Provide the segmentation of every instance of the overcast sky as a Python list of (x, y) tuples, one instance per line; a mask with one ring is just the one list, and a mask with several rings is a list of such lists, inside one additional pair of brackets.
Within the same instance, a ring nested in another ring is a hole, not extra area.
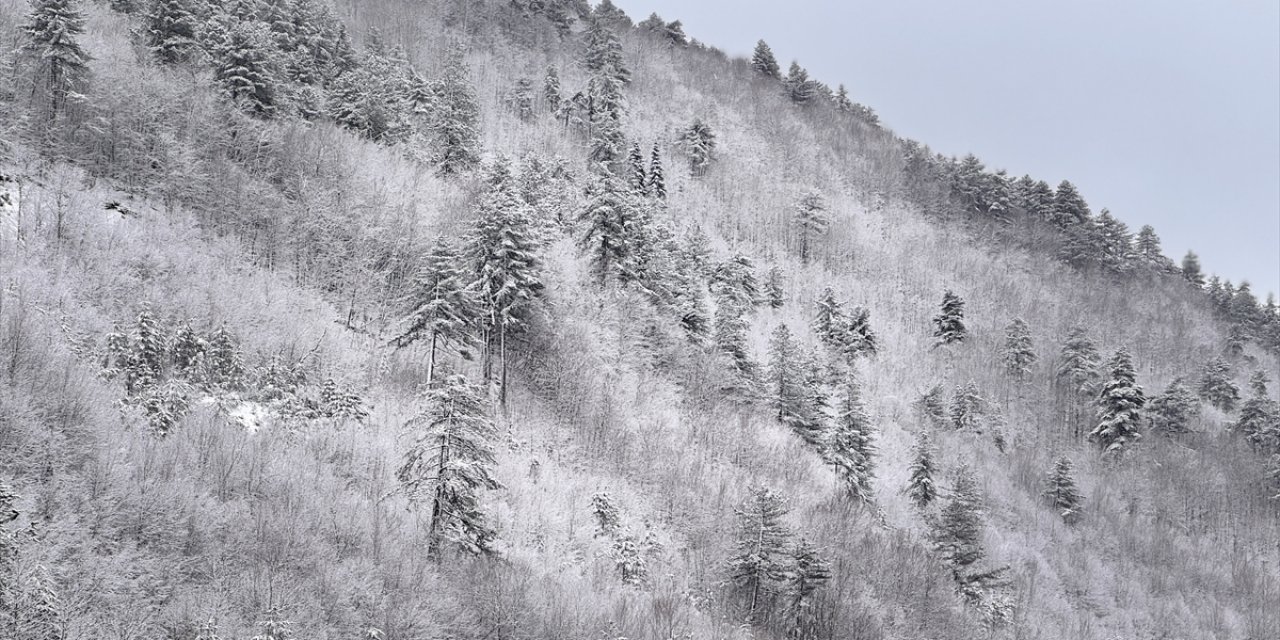
[(974, 152), (991, 168), (1004, 168), (1014, 175), (1029, 173), (1054, 185), (1064, 178), (1077, 184), (1095, 212), (1107, 207), (1134, 229), (1151, 223), (1162, 237), (1166, 253), (1178, 261), (1189, 248), (1199, 253), (1205, 271), (1253, 283), (1256, 294), (1280, 290), (1280, 3), (1276, 0), (973, 0), (613, 0), (638, 22), (654, 11), (667, 20), (681, 19), (689, 36), (735, 55), (748, 55), (758, 38), (768, 41), (784, 70), (793, 58), (830, 86), (845, 83), (854, 99), (875, 109), (890, 128), (950, 156)]

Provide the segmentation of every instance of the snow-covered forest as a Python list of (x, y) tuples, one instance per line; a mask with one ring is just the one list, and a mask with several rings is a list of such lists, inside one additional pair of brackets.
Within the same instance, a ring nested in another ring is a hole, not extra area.
[(854, 90), (829, 86), (762, 40), (749, 58), (731, 58), (670, 17), (629, 16), (605, 0), (0, 0), (0, 638), (19, 640), (521, 640), (940, 639), (1280, 639), (1280, 313), (1275, 300), (1213, 275), (1194, 253), (1168, 258), (1153, 227), (1133, 231), (1062, 177), (1011, 176), (972, 156), (951, 159), (892, 132)]

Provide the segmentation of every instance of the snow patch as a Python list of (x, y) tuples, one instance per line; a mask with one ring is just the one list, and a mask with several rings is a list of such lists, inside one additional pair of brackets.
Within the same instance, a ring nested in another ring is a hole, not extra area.
[(246, 401), (232, 406), (228, 411), (228, 416), (249, 433), (256, 433), (266, 422), (270, 416), (269, 408), (257, 402)]

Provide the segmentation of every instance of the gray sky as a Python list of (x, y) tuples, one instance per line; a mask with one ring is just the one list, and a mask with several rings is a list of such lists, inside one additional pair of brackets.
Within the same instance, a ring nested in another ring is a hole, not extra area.
[(874, 108), (889, 127), (949, 155), (977, 154), (991, 169), (1004, 168), (1016, 176), (1027, 173), (1056, 185), (1064, 177), (1077, 184), (1095, 212), (1106, 207), (1135, 229), (1151, 223), (1161, 236), (1166, 253), (1178, 261), (1189, 248), (1198, 252), (1206, 272), (1251, 282), (1260, 298), (1268, 291), (1280, 291), (1280, 3), (1275, 0), (973, 0), (613, 0), (638, 22), (654, 11), (667, 20), (681, 19), (689, 36), (735, 55), (748, 55), (759, 38), (768, 41), (784, 70), (793, 58), (830, 86), (846, 84), (853, 99)]

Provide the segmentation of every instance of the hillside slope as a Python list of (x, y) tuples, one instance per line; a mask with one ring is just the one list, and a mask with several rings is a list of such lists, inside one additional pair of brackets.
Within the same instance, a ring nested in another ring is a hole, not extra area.
[[(1280, 515), (1264, 457), (1233, 428), (1243, 410), (1202, 404), (1189, 433), (1167, 438), (1154, 431), (1112, 456), (1084, 436), (1096, 426), (1093, 398), (1071, 393), (1058, 374), (1061, 346), (1075, 327), (1084, 327), (1105, 360), (1125, 348), (1149, 397), (1222, 357), (1245, 399), (1254, 369), (1277, 381), (1280, 365), (1261, 337), (1242, 345), (1208, 297), (1178, 274), (1147, 268), (1119, 274), (1060, 261), (1063, 234), (1039, 218), (975, 217), (950, 197), (950, 183), (911, 172), (911, 147), (880, 126), (821, 101), (800, 107), (748, 64), (697, 44), (681, 46), (597, 8), (594, 19), (612, 25), (630, 72), (622, 134), (665, 159), (666, 199), (633, 196), (657, 240), (652, 277), (598, 277), (585, 211), (608, 179), (588, 160), (600, 132), (565, 123), (541, 101), (523, 118), (512, 89), (556, 67), (566, 98), (599, 80), (586, 59), (592, 18), (564, 2), (564, 31), (529, 2), (337, 2), (332, 19), (361, 42), (359, 70), (413, 68), (396, 78), (442, 79), (463, 68), (451, 52), (465, 45), (465, 78), (477, 101), (479, 162), (456, 173), (442, 173), (432, 127), (411, 123), (380, 138), (335, 115), (304, 118), (308, 84), (282, 85), (271, 117), (227, 99), (217, 51), (162, 65), (145, 45), (148, 3), (71, 3), (87, 20), (79, 42), (92, 57), (79, 100), (48, 118), (17, 46), (3, 99), (7, 207), (0, 237), (0, 636), (18, 638), (611, 638), (1280, 638)], [(478, 511), (493, 530), (492, 554), (438, 553), (431, 504), (405, 490), (400, 470), (421, 433), (430, 355), (426, 342), (396, 346), (431, 251), (472, 234), (517, 184), (543, 284), (496, 363), (492, 340), (446, 343), (436, 366), (481, 382), (487, 364), (510, 369), (482, 390), (494, 421), (492, 489), (480, 492)], [(857, 380), (875, 448), (869, 496), (855, 500), (823, 454), (778, 417), (771, 339), (780, 325), (795, 335), (797, 361), (825, 429), (841, 421), (848, 379)], [(953, 490), (967, 467), (976, 480), (981, 569), (1008, 569), (966, 600), (936, 537), (954, 494), (921, 511), (906, 493), (919, 435), (933, 438), (937, 484)], [(787, 555), (805, 537), (830, 571), (811, 593), (793, 598), (798, 561), (754, 591), (735, 575), (751, 539), (739, 527), (763, 487), (782, 499)], [(813, 327), (826, 288), (840, 301), (868, 309), (877, 353), (847, 361), (830, 353)], [(736, 256), (751, 261), (761, 285), (776, 267), (782, 302), (732, 307), (724, 294)], [(1070, 525), (1041, 496), (1058, 457), (1069, 457), (1085, 507)], [(324, 3), (201, 3), (200, 25), (240, 24), (251, 33), (272, 8)], [(971, 422), (929, 419), (920, 398), (938, 386), (945, 402), (970, 382), (984, 401)], [(1025, 319), (1039, 358), (1018, 378), (1002, 365), (1006, 326)], [(945, 290), (965, 300), (965, 341), (936, 348), (933, 333)], [(825, 203), (830, 229), (803, 239), (794, 221), (798, 202), (815, 190)], [(715, 131), (714, 160), (700, 170), (679, 138), (698, 119)], [(31, 7), (0, 0), (0, 30), (15, 35)], [(708, 330), (692, 341), (683, 323), (699, 308)], [(724, 349), (737, 326), (745, 360)], [(338, 79), (315, 90), (340, 93)]]

